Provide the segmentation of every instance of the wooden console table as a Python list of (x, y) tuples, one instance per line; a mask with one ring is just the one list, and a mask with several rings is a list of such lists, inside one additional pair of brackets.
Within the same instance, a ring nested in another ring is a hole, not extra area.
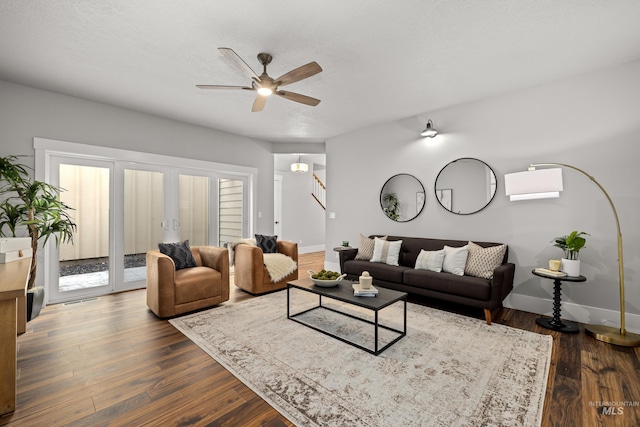
[(17, 347), (16, 338), (19, 333), (24, 333), (26, 328), (25, 297), (31, 259), (26, 259), (5, 264), (0, 264), (0, 387), (0, 416), (14, 411), (16, 406), (17, 356)]

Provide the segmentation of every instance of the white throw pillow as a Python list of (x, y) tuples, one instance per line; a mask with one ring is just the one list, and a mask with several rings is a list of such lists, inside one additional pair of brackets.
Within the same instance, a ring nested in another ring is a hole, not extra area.
[(428, 270), (436, 272), (441, 272), (445, 255), (444, 249), (436, 251), (431, 251), (421, 250), (416, 260), (415, 269), (421, 269)]
[[(356, 255), (355, 260), (359, 260), (370, 261), (373, 255), (374, 247), (375, 242), (373, 238), (369, 238), (361, 234), (360, 235), (360, 241), (358, 251)], [(386, 240), (387, 236), (384, 236), (379, 239)]]
[(372, 258), (369, 262), (374, 262), (385, 263), (390, 265), (399, 266), (399, 255), (402, 243), (402, 240), (394, 241), (388, 241), (380, 239), (376, 237), (374, 244), (374, 250)]
[(464, 271), (466, 264), (468, 253), (468, 245), (457, 248), (446, 246), (444, 246), (445, 255), (444, 257), (442, 270), (446, 272), (461, 276), (464, 275)]

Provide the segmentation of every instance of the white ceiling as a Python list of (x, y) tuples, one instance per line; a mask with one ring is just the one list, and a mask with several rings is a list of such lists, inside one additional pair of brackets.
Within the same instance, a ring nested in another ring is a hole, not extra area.
[[(1, 0), (0, 5), (0, 79), (271, 141), (290, 142), (321, 142), (333, 136), (372, 124), (423, 114), (436, 109), (528, 87), (640, 59), (640, 0), (337, 0), (311, 1), (295, 0), (180, 0)], [(250, 113), (254, 91), (206, 91), (195, 88), (195, 84), (249, 85), (246, 77), (223, 61), (217, 47), (231, 47), (258, 73), (262, 72), (255, 55), (264, 51), (275, 57), (268, 70), (272, 78), (311, 61), (317, 61), (325, 71), (306, 80), (289, 85), (286, 89), (323, 100), (316, 108), (275, 97), (269, 98), (263, 113)]]

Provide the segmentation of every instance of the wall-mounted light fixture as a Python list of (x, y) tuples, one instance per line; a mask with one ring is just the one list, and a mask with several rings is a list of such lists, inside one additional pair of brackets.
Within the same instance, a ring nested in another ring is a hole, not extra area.
[(309, 169), (309, 165), (305, 163), (302, 163), (301, 160), (300, 155), (298, 158), (298, 162), (292, 163), (291, 166), (291, 171), (297, 173), (304, 173), (308, 171)]
[(421, 132), (421, 136), (428, 137), (434, 137), (438, 134), (437, 130), (433, 128), (433, 124), (431, 120), (429, 119), (426, 125), (426, 128)]
[[(561, 168), (567, 168), (577, 171), (591, 180), (602, 192), (606, 198), (612, 210), (617, 230), (618, 266), (619, 291), (620, 295), (620, 328), (601, 325), (585, 325), (586, 334), (598, 340), (612, 344), (629, 347), (640, 347), (640, 335), (627, 332), (625, 326), (625, 302), (622, 236), (617, 211), (613, 202), (609, 195), (599, 182), (595, 178), (584, 171), (574, 166), (561, 163), (541, 163), (539, 164), (531, 164), (528, 171), (509, 174), (505, 174), (505, 188), (506, 194), (512, 200), (522, 200), (535, 198), (558, 197), (563, 188)], [(553, 168), (537, 170), (536, 167), (548, 168)]]

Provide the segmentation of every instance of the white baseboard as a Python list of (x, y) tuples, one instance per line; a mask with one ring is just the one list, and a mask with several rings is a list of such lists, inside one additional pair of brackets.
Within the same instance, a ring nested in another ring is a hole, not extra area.
[[(561, 302), (561, 317), (566, 320), (579, 322), (585, 324), (610, 326), (620, 328), (620, 312), (618, 311), (589, 306), (585, 306), (568, 302)], [(524, 295), (511, 293), (504, 301), (504, 306), (506, 307), (547, 316), (552, 316), (553, 308), (553, 299), (540, 298)], [(626, 313), (625, 318), (625, 329), (634, 333), (640, 333), (640, 315)]]
[(338, 262), (329, 262), (325, 260), (324, 265), (325, 270), (340, 272), (340, 263)]
[(325, 250), (325, 245), (313, 245), (315, 246), (310, 246), (298, 247), (298, 252), (299, 254), (303, 254), (315, 252), (324, 252)]

